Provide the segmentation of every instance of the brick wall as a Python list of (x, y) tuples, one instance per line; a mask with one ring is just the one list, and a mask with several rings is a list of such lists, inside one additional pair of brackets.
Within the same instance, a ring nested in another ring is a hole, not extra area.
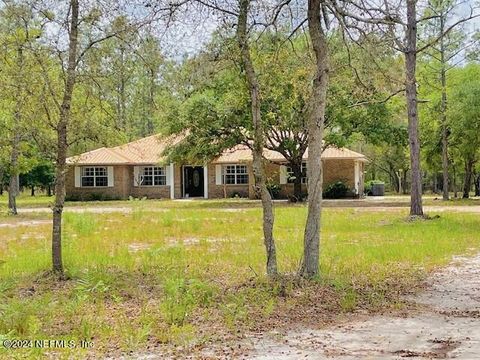
[(325, 187), (332, 183), (337, 181), (341, 181), (345, 183), (351, 189), (355, 189), (354, 160), (346, 159), (332, 159), (330, 160), (324, 160), (323, 165), (324, 172), (323, 177), (323, 183)]
[(128, 198), (130, 189), (128, 185), (130, 180), (129, 170), (129, 166), (114, 166), (114, 187), (99, 187), (89, 188), (75, 187), (75, 181), (74, 166), (69, 166), (66, 176), (66, 190), (67, 198), (78, 200), (88, 200), (93, 198), (120, 199)]
[(182, 168), (180, 165), (174, 164), (174, 198), (177, 199), (182, 198), (183, 194), (182, 193)]
[[(133, 186), (133, 166), (114, 166), (114, 187), (90, 188), (75, 188), (74, 167), (70, 167), (66, 179), (66, 189), (68, 197), (80, 200), (86, 200), (91, 199), (92, 195), (97, 198), (101, 196), (114, 199), (125, 199), (131, 196), (138, 198), (144, 197), (151, 198), (170, 198), (170, 186), (162, 186), (154, 187), (144, 186), (137, 187)], [(208, 175), (206, 181), (208, 181), (208, 198), (218, 198), (231, 197), (237, 194), (242, 197), (255, 198), (253, 186), (254, 182), (252, 167), (251, 163), (247, 163), (249, 175), (249, 185), (216, 185), (216, 172), (215, 164), (208, 164)], [(324, 160), (324, 187), (333, 182), (340, 180), (346, 183), (353, 190), (355, 186), (354, 171), (354, 160)], [(174, 192), (175, 198), (182, 198), (182, 167), (179, 165), (174, 165)], [(270, 163), (266, 163), (266, 169), (267, 177), (271, 182), (279, 184), (280, 180), (279, 175), (279, 165)], [(280, 197), (285, 198), (293, 194), (293, 184), (284, 184), (280, 186)], [(364, 181), (363, 176), (364, 164), (360, 162), (360, 182), (359, 193), (363, 194)], [(306, 185), (302, 183), (302, 191), (306, 192)]]
[(215, 164), (208, 164), (208, 198), (224, 198), (226, 194), (227, 198), (233, 197), (236, 193), (241, 197), (253, 197), (253, 191), (250, 185), (254, 183), (253, 177), (253, 173), (252, 169), (251, 164), (247, 164), (247, 167), (249, 175), (249, 184), (241, 185), (216, 185), (216, 168)]
[(116, 199), (126, 199), (130, 196), (137, 198), (147, 197), (148, 198), (170, 198), (170, 186), (137, 186), (139, 187), (133, 186), (133, 180), (134, 176), (133, 171), (133, 166), (122, 165), (120, 166), (114, 166), (114, 187), (94, 187), (89, 188), (75, 187), (75, 179), (74, 168), (73, 166), (69, 167), (66, 177), (66, 193), (68, 198), (78, 200), (88, 200), (93, 198)]
[[(345, 182), (350, 189), (354, 189), (355, 185), (354, 171), (354, 160), (344, 159), (332, 160), (323, 160), (323, 181), (324, 187), (339, 180)], [(270, 163), (266, 165), (267, 176), (271, 181), (279, 184), (280, 180), (279, 170), (281, 166)], [(282, 198), (286, 198), (294, 194), (294, 183), (280, 184), (280, 192), (279, 196)], [(360, 178), (360, 193), (363, 193), (363, 176), (361, 174)], [(306, 184), (302, 184), (302, 192), (306, 193), (307, 189)], [(360, 163), (360, 174), (363, 173), (363, 163)]]

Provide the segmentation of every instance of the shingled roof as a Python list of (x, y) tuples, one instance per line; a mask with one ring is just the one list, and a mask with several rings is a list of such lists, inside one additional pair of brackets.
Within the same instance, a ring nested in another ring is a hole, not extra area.
[[(163, 137), (159, 135), (153, 135), (126, 144), (110, 148), (104, 147), (75, 156), (66, 159), (68, 164), (89, 165), (141, 165), (161, 163), (164, 160), (163, 153), (168, 146), (174, 145), (183, 139), (178, 136)], [(252, 160), (252, 152), (246, 145), (238, 145), (230, 149), (224, 151), (222, 155), (211, 163), (225, 163), (248, 162)], [(352, 159), (362, 161), (366, 161), (366, 157), (362, 154), (353, 151), (346, 148), (337, 148), (332, 146), (325, 149), (322, 155), (322, 159)], [(278, 162), (285, 161), (284, 156), (275, 151), (264, 149), (264, 157), (269, 160)], [(308, 149), (304, 155), (304, 159), (308, 159)]]

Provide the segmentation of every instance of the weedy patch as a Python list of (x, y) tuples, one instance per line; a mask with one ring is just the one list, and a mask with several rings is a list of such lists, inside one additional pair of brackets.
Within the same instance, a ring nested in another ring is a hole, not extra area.
[[(104, 213), (66, 213), (64, 231), (64, 261), (70, 280), (60, 283), (45, 273), (50, 267), (50, 227), (46, 224), (35, 228), (35, 233), (28, 227), (4, 228), (0, 234), (0, 335), (12, 338), (60, 338), (92, 340), (96, 346), (80, 354), (92, 357), (117, 357), (121, 354), (158, 349), (175, 353), (175, 349), (198, 349), (212, 342), (227, 342), (247, 332), (276, 328), (286, 328), (303, 324), (316, 327), (329, 323), (345, 312), (370, 311), (402, 307), (398, 294), (416, 291), (429, 271), (448, 262), (452, 256), (470, 253), (480, 246), (478, 231), (480, 220), (476, 215), (443, 212), (442, 217), (432, 221), (405, 222), (406, 209), (398, 212), (356, 212), (350, 209), (326, 209), (322, 218), (321, 275), (314, 281), (301, 280), (295, 276), (301, 258), (306, 210), (305, 206), (277, 206), (275, 229), (279, 267), (284, 276), (271, 280), (265, 276), (265, 257), (262, 239), (261, 210), (256, 202), (239, 201), (235, 202), (158, 202), (151, 206), (165, 206), (161, 211), (150, 211), (142, 201), (131, 201), (132, 212)], [(78, 356), (79, 352), (71, 349), (49, 350), (55, 356), (67, 358)], [(21, 350), (8, 353), (0, 349), (0, 356), (29, 357), (31, 353)], [(36, 356), (43, 356), (45, 351), (37, 351)]]

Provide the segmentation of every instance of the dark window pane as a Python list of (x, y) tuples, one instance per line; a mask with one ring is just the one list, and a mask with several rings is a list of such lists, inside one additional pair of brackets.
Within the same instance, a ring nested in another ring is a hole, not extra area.
[(143, 169), (143, 175), (147, 175), (146, 176), (154, 174), (153, 173), (153, 169), (150, 167), (146, 167), (144, 168)]
[(144, 176), (143, 179), (142, 185), (146, 186), (150, 186), (153, 185), (153, 177), (151, 176)]
[(99, 177), (96, 177), (96, 186), (99, 187), (104, 187), (108, 186), (108, 178), (103, 176)]
[(107, 176), (107, 171), (105, 167), (96, 167), (95, 170), (95, 175), (98, 176)]
[(237, 184), (248, 184), (248, 175), (246, 174), (241, 174), (237, 175)]
[(82, 177), (81, 186), (84, 187), (93, 187), (94, 185), (94, 177)]
[(237, 166), (237, 173), (239, 173), (246, 174), (247, 172), (247, 167), (244, 165), (241, 165)]
[(235, 184), (235, 175), (226, 175), (225, 178), (225, 183), (228, 184)]
[(91, 167), (86, 167), (82, 168), (82, 175), (85, 176), (94, 176), (94, 174), (95, 168)]
[(161, 185), (166, 185), (166, 177), (164, 176), (155, 176), (154, 179), (154, 185), (158, 186)]
[(163, 175), (161, 176), (165, 175), (165, 168), (163, 167), (155, 167), (154, 170), (154, 174), (157, 175)]

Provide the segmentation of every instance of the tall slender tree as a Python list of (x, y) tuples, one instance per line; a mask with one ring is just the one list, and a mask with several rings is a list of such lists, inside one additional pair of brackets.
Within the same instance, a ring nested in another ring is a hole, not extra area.
[(27, 94), (26, 74), (29, 70), (25, 52), (36, 33), (34, 21), (31, 10), (27, 5), (19, 4), (6, 4), (1, 10), (1, 30), (2, 32), (1, 41), (3, 49), (2, 59), (3, 65), (3, 82), (2, 86), (7, 90), (4, 95), (14, 106), (4, 106), (9, 109), (5, 115), (10, 119), (8, 126), (10, 138), (9, 180), (8, 205), (10, 213), (16, 215), (17, 213), (17, 205), (16, 198), (19, 192), (19, 186), (20, 162), (22, 154), (21, 147), (26, 137), (26, 114), (25, 105)]
[(471, 47), (475, 40), (467, 36), (468, 31), (464, 28), (454, 29), (447, 34), (442, 36), (446, 32), (450, 19), (455, 18), (457, 12), (461, 1), (455, 0), (431, 0), (425, 12), (425, 16), (431, 16), (432, 18), (424, 27), (422, 34), (426, 39), (432, 39), (439, 38), (438, 42), (425, 51), (426, 67), (425, 73), (428, 78), (425, 82), (426, 87), (431, 90), (439, 89), (440, 95), (440, 103), (437, 108), (437, 102), (433, 102), (433, 107), (428, 105), (429, 111), (434, 113), (438, 118), (438, 122), (440, 125), (441, 149), (442, 179), (443, 185), (442, 194), (443, 200), (449, 200), (449, 186), (450, 182), (449, 169), (449, 139), (450, 131), (448, 122), (447, 73), (454, 68), (456, 63), (462, 62), (465, 57), (466, 50)]
[[(430, 15), (418, 14), (419, 0), (399, 0), (395, 2), (386, 1), (377, 3), (373, 0), (345, 0), (340, 3), (329, 1), (327, 6), (332, 8), (342, 26), (352, 36), (351, 31), (358, 33), (377, 31), (386, 44), (404, 56), (404, 67), (405, 91), (407, 107), (411, 175), (411, 189), (410, 216), (423, 216), (422, 191), (422, 175), (420, 161), (420, 151), (417, 86), (417, 59), (418, 55), (433, 46), (459, 25), (479, 16), (478, 9), (471, 8), (470, 12), (447, 26), (444, 31), (432, 39), (423, 39), (418, 43), (419, 27), (438, 17), (438, 15)], [(362, 29), (362, 25), (367, 27)]]
[[(121, 15), (119, 7), (115, 7), (116, 12), (110, 13), (111, 2), (106, 1), (93, 4), (83, 4), (81, 8), (79, 0), (70, 0), (65, 8), (61, 4), (53, 9), (57, 11), (56, 15), (47, 15), (50, 22), (54, 23), (57, 34), (45, 34), (53, 42), (46, 45), (40, 43), (36, 53), (37, 62), (42, 66), (44, 81), (50, 96), (50, 103), (55, 104), (53, 109), (45, 109), (56, 136), (55, 159), (55, 200), (52, 209), (53, 213), (52, 236), (52, 270), (60, 278), (64, 278), (64, 271), (62, 253), (62, 217), (65, 201), (65, 186), (67, 166), (66, 162), (69, 147), (72, 143), (72, 135), (68, 130), (74, 125), (72, 119), (72, 107), (75, 101), (75, 92), (79, 69), (86, 54), (94, 49), (101, 43), (117, 36), (126, 30), (126, 26), (114, 29), (102, 28), (110, 16), (117, 17)], [(142, 12), (141, 18), (135, 19), (134, 26), (140, 27), (152, 20), (153, 12)], [(58, 49), (55, 35), (59, 37), (67, 35), (66, 49)], [(60, 76), (60, 81), (54, 78), (54, 75)], [(57, 64), (56, 68), (51, 68), (52, 64)], [(59, 63), (54, 62), (58, 59)]]
[(240, 50), (240, 60), (244, 71), (250, 94), (253, 129), (253, 170), (255, 181), (255, 185), (260, 195), (263, 208), (263, 223), (264, 243), (266, 248), (267, 258), (267, 273), (274, 276), (277, 272), (276, 248), (273, 234), (274, 216), (272, 199), (266, 185), (265, 164), (263, 156), (263, 151), (265, 144), (265, 132), (261, 115), (261, 107), (260, 88), (251, 57), (247, 33), (247, 22), (250, 5), (250, 0), (239, 0), (239, 11), (237, 27), (237, 37)]
[(312, 277), (318, 275), (319, 269), (320, 245), (320, 237), (322, 188), (323, 182), (321, 154), (323, 150), (323, 135), (329, 70), (328, 63), (328, 49), (325, 31), (321, 22), (329, 15), (325, 14), (326, 9), (322, 0), (309, 0), (307, 13), (309, 33), (315, 58), (316, 71), (313, 83), (313, 87), (307, 124), (308, 132), (308, 158), (307, 165), (308, 187), (308, 210), (304, 236), (304, 251), (300, 274), (305, 277)]

